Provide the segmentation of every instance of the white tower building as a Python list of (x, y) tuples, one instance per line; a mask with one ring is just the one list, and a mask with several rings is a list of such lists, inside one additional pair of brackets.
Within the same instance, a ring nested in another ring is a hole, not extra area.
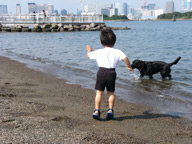
[(20, 4), (16, 4), (16, 15), (21, 15), (21, 8)]
[(113, 5), (115, 6), (113, 7), (118, 9), (118, 15), (126, 15), (126, 17), (128, 13), (127, 12), (127, 3), (116, 3)]

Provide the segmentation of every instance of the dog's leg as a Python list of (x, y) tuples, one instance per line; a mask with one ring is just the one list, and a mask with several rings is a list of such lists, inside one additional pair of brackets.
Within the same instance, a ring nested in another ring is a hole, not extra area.
[(148, 78), (153, 79), (153, 76), (151, 75), (148, 76), (150, 77)]
[(173, 79), (172, 78), (170, 74), (168, 75), (162, 75), (162, 79), (166, 79), (166, 77), (169, 77), (169, 80)]
[(145, 75), (140, 75), (140, 79), (141, 78)]
[(162, 77), (162, 79), (166, 79), (166, 77), (170, 74), (166, 74), (165, 71), (167, 70), (164, 70), (160, 72), (160, 73)]
[(166, 75), (161, 74), (163, 80), (164, 79), (166, 78)]

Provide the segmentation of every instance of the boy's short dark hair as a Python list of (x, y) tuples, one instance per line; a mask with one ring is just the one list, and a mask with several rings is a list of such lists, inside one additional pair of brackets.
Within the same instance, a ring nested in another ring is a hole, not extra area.
[(100, 36), (100, 40), (102, 45), (104, 46), (113, 47), (115, 44), (116, 40), (116, 36), (112, 30), (110, 29), (112, 28), (104, 28), (99, 32), (101, 33)]

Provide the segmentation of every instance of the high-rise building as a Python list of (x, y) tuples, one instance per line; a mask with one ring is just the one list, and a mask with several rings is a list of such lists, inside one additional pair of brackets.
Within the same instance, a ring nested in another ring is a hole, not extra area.
[[(159, 15), (163, 14), (163, 9), (161, 9), (157, 6), (155, 5), (157, 4), (148, 4), (147, 6), (145, 2), (143, 6), (141, 6), (141, 17), (139, 18), (144, 19), (156, 19)], [(132, 14), (133, 16), (135, 15), (133, 14)]]
[(105, 9), (105, 5), (103, 4), (96, 4), (96, 9), (95, 10), (96, 12), (94, 13), (98, 14), (102, 14), (102, 9)]
[(126, 17), (128, 13), (127, 12), (127, 3), (116, 3), (113, 5), (115, 6), (113, 7), (118, 9), (118, 15), (126, 15)]
[(146, 18), (154, 16), (154, 11), (152, 10), (143, 9), (142, 12), (142, 17), (148, 17)]
[(97, 13), (96, 12), (96, 5), (94, 4), (86, 4), (85, 7), (84, 11), (88, 13), (91, 12)]
[(154, 16), (158, 17), (160, 15), (164, 13), (164, 10), (162, 9), (158, 9), (154, 10)]
[(183, 11), (191, 11), (192, 9), (192, 0), (183, 0), (182, 3)]
[(44, 10), (47, 10), (49, 14), (53, 14), (54, 12), (54, 6), (50, 4), (44, 6), (47, 8)]
[(54, 14), (58, 15), (59, 14), (58, 10), (54, 10)]
[(63, 9), (61, 11), (61, 15), (67, 15), (67, 10)]
[(141, 9), (145, 9), (148, 10), (149, 8), (149, 6), (148, 5), (145, 5), (141, 6)]
[(33, 13), (35, 11), (37, 13), (39, 13), (43, 11), (44, 10), (48, 12), (50, 14), (52, 14), (54, 11), (54, 6), (50, 4), (38, 5), (37, 5), (34, 3), (28, 3), (28, 13)]
[(101, 10), (101, 14), (109, 16), (110, 14), (110, 13), (109, 9), (105, 8), (102, 8)]
[(47, 11), (46, 7), (44, 6), (46, 5), (37, 5), (37, 12), (40, 13), (44, 10)]
[(156, 4), (148, 4), (148, 10), (154, 10), (156, 6)]
[(173, 13), (175, 11), (174, 8), (174, 4), (173, 0), (171, 1), (166, 3), (166, 13)]
[(145, 5), (141, 6), (142, 9), (149, 10), (154, 10), (156, 6), (156, 4), (147, 4), (149, 5)]
[(37, 12), (35, 13), (39, 12), (37, 10), (37, 5), (34, 3), (28, 3), (28, 13), (30, 13)]
[(37, 5), (37, 12), (42, 12), (44, 10), (48, 12), (49, 14), (53, 14), (54, 10), (54, 6), (50, 4), (45, 4), (43, 5)]
[(144, 9), (138, 8), (132, 8), (131, 10), (131, 14), (135, 17), (141, 17), (142, 15), (142, 10)]
[(77, 10), (77, 14), (76, 12), (77, 15), (81, 15), (82, 11), (83, 10)]
[(7, 5), (0, 5), (0, 14), (8, 14), (8, 10)]
[(118, 15), (118, 9), (116, 8), (111, 8), (109, 14), (110, 17), (114, 15)]
[(106, 8), (110, 9), (113, 8), (113, 4), (106, 4), (105, 7)]
[(127, 15), (129, 15), (130, 11), (130, 7), (131, 6), (127, 5)]
[(129, 9), (127, 3), (115, 3), (113, 4), (86, 4), (84, 8), (84, 13), (100, 14), (104, 14), (109, 16), (116, 15), (126, 15), (127, 17)]
[(20, 4), (16, 4), (16, 15), (21, 15), (21, 8)]
[(93, 12), (95, 14), (102, 14), (102, 9), (105, 9), (106, 8), (104, 4), (86, 4), (85, 7), (85, 12), (88, 13)]

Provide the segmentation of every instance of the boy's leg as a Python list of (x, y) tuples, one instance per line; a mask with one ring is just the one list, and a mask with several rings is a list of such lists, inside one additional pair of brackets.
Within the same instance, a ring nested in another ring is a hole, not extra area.
[(100, 110), (99, 112), (102, 97), (104, 93), (104, 91), (97, 90), (96, 92), (95, 101), (95, 110), (93, 114), (92, 115), (93, 118), (99, 120), (100, 118)]
[(115, 97), (114, 96), (114, 92), (110, 92), (108, 91), (107, 93), (109, 97), (108, 99), (109, 105), (109, 110), (107, 112), (107, 117), (105, 117), (109, 120), (112, 120), (114, 117), (114, 112), (113, 112)]
[(111, 92), (107, 91), (107, 94), (109, 98), (108, 99), (109, 105), (109, 109), (113, 109), (114, 105), (115, 98), (114, 93), (115, 92)]
[(100, 109), (101, 100), (104, 93), (104, 91), (97, 90), (96, 92), (95, 101), (95, 109), (99, 109), (98, 110)]

